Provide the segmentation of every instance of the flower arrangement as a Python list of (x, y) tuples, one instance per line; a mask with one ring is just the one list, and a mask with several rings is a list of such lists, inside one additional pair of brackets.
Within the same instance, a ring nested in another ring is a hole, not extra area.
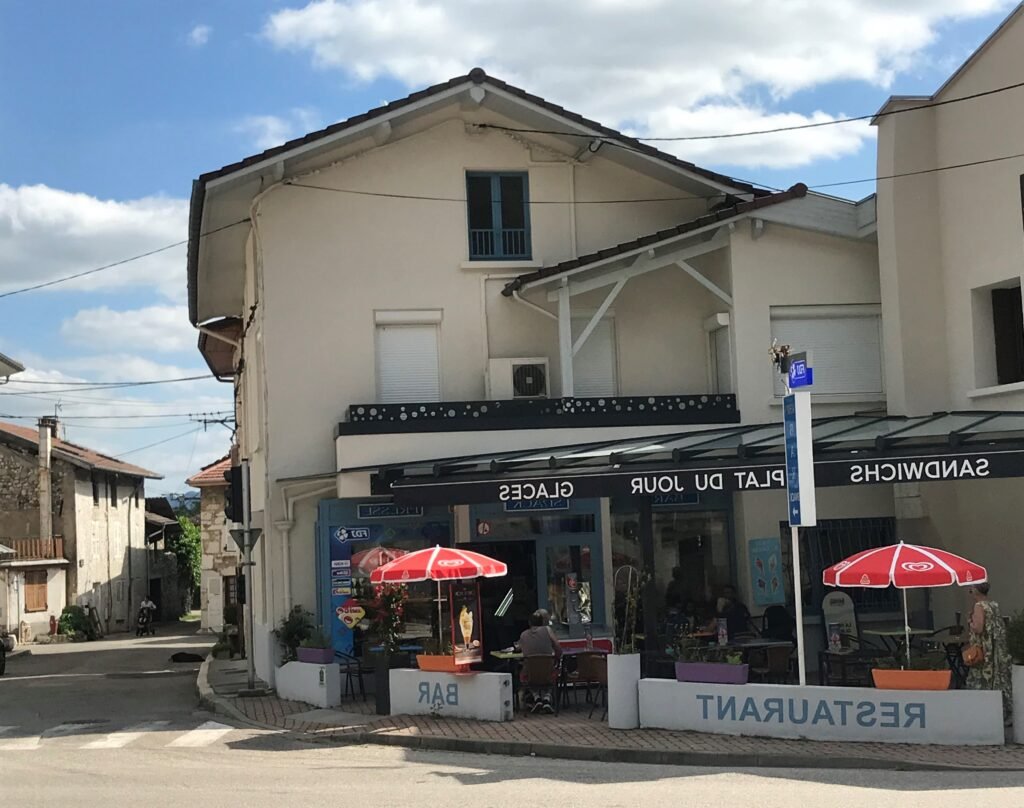
[(370, 605), (371, 619), (375, 633), (387, 654), (398, 652), (401, 635), (405, 628), (405, 606), (408, 599), (408, 591), (406, 586), (401, 584), (385, 583), (374, 587), (374, 598)]

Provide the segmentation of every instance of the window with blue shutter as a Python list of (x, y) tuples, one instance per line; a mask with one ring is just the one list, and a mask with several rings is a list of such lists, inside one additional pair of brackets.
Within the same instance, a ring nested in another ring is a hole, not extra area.
[(522, 260), (531, 258), (529, 214), (528, 175), (524, 172), (498, 173), (467, 172), (467, 206), (469, 233), (469, 252), (471, 260)]

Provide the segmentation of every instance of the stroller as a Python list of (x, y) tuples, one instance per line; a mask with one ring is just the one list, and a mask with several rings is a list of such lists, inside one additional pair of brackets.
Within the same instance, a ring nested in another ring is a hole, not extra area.
[(146, 607), (141, 607), (138, 613), (137, 620), (136, 636), (140, 637), (148, 635), (155, 636), (156, 632), (153, 616), (154, 609)]

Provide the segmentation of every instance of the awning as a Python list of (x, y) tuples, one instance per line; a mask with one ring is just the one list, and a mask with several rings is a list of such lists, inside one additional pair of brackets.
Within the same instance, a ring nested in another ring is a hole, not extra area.
[[(556, 498), (647, 496), (785, 488), (784, 438), (781, 421), (777, 423), (676, 433), (659, 437), (575, 445), (536, 451), (418, 461), (381, 467), (373, 477), (373, 493), (393, 495), (396, 503), (415, 505), (501, 502)], [(948, 412), (914, 418), (864, 414), (818, 419), (813, 424), (816, 484), (820, 487), (1000, 478), (1024, 476), (1024, 412)]]

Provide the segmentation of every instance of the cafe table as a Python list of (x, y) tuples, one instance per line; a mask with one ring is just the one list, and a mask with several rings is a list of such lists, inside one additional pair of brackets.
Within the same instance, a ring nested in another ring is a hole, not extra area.
[(898, 657), (903, 651), (908, 633), (912, 642), (915, 637), (924, 637), (932, 635), (934, 630), (913, 628), (908, 631), (904, 628), (894, 629), (865, 629), (861, 631), (866, 636), (878, 637), (894, 657)]

